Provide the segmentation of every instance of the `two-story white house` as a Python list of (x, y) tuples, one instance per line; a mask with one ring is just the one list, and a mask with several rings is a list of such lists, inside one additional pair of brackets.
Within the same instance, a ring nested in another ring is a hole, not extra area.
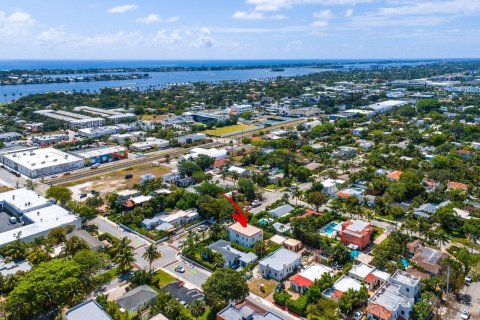
[(398, 270), (391, 278), (380, 287), (370, 299), (367, 307), (365, 311), (369, 320), (390, 320), (403, 319), (407, 320), (411, 319), (411, 315), (416, 298), (420, 295), (420, 278), (404, 271)]
[(232, 242), (239, 244), (246, 247), (252, 247), (258, 241), (263, 241), (263, 230), (254, 226), (247, 224), (247, 227), (243, 227), (240, 223), (236, 222), (227, 228), (229, 240)]

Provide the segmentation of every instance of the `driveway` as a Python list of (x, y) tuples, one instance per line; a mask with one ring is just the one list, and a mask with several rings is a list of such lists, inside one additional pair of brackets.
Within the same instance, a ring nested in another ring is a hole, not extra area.
[(119, 239), (126, 237), (132, 241), (132, 245), (135, 249), (150, 243), (142, 238), (134, 234), (123, 229), (115, 223), (102, 216), (98, 216), (88, 224), (92, 225), (96, 225), (100, 233), (106, 232)]

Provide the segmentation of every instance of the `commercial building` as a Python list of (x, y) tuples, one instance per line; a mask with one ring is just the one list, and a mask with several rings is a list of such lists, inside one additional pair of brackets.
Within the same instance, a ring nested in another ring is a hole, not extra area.
[(187, 160), (192, 158), (196, 158), (199, 155), (206, 155), (215, 159), (216, 160), (222, 160), (227, 158), (227, 150), (225, 149), (220, 149), (212, 148), (208, 149), (200, 148), (193, 148), (190, 150), (190, 154), (185, 155), (181, 156), (182, 161), (183, 160)]
[[(0, 246), (19, 240), (28, 242), (40, 236), (45, 236), (54, 228), (68, 225), (72, 225), (78, 228), (81, 228), (81, 219), (59, 206), (54, 204), (49, 200), (33, 191), (23, 188), (0, 193)], [(15, 223), (10, 222), (15, 219)]]
[(84, 160), (74, 155), (63, 152), (53, 148), (41, 148), (32, 150), (15, 152), (7, 154), (3, 154), (1, 157), (1, 162), (6, 166), (26, 176), (31, 179), (44, 176), (51, 175), (73, 170), (79, 169), (84, 167)]
[(187, 144), (193, 143), (198, 141), (202, 141), (206, 139), (206, 135), (202, 133), (196, 133), (188, 135), (177, 137), (177, 142), (182, 145)]
[(15, 141), (21, 139), (22, 135), (20, 133), (14, 132), (8, 132), (0, 134), (0, 141), (4, 142), (8, 142)]
[(109, 109), (104, 109), (86, 106), (74, 107), (74, 111), (82, 112), (87, 113), (101, 117), (112, 123), (117, 123), (136, 120), (136, 115), (132, 113), (119, 112), (116, 108), (115, 110)]
[(297, 253), (284, 248), (281, 248), (276, 251), (272, 253), (259, 262), (259, 273), (263, 275), (267, 279), (271, 278), (276, 280), (281, 281), (296, 270), (301, 264), (301, 255)]
[(130, 145), (130, 149), (137, 151), (145, 151), (156, 148), (162, 149), (164, 148), (168, 148), (170, 144), (168, 140), (160, 139), (151, 137), (147, 137), (145, 141), (139, 142), (134, 143)]
[(89, 128), (97, 127), (105, 125), (105, 121), (103, 118), (95, 117), (91, 117), (75, 113), (65, 111), (57, 110), (39, 110), (34, 112), (43, 116), (47, 117), (65, 122), (70, 129), (74, 129)]
[(208, 123), (217, 123), (224, 122), (228, 120), (228, 116), (222, 114), (218, 114), (203, 112), (186, 112), (182, 115), (189, 117), (195, 121), (197, 122)]
[(254, 109), (252, 105), (250, 104), (240, 104), (242, 105), (237, 104), (233, 104), (230, 108), (226, 109), (228, 114), (239, 115), (243, 114), (245, 112), (252, 112)]
[(76, 156), (83, 158), (86, 166), (91, 165), (97, 163), (105, 163), (114, 161), (128, 158), (128, 150), (121, 146), (109, 146), (107, 147), (103, 147), (90, 149), (86, 149), (75, 152)]
[(50, 135), (46, 135), (36, 136), (32, 137), (32, 142), (38, 144), (43, 147), (43, 146), (47, 146), (63, 141), (68, 141), (70, 137), (66, 134), (52, 134)]
[(408, 104), (408, 102), (407, 101), (399, 100), (388, 100), (386, 101), (380, 102), (372, 104), (367, 106), (367, 108), (372, 109), (374, 112), (378, 114), (386, 112), (396, 107), (402, 106)]
[(105, 136), (109, 136), (113, 134), (115, 134), (121, 130), (118, 126), (103, 126), (101, 127), (92, 127), (80, 129), (78, 130), (78, 134), (83, 137), (90, 138), (100, 138)]
[(263, 230), (254, 226), (247, 224), (247, 227), (243, 227), (238, 221), (227, 228), (229, 240), (233, 242), (241, 245), (247, 247), (252, 247), (258, 241), (263, 241)]

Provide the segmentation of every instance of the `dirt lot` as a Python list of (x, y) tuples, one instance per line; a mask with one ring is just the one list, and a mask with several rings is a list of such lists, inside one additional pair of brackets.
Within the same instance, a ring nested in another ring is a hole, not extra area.
[[(247, 282), (250, 291), (259, 296), (263, 298), (267, 297), (268, 296), (274, 292), (275, 288), (279, 283), (278, 281), (272, 279), (268, 279), (268, 280), (262, 277), (257, 277), (259, 278), (253, 278)], [(260, 288), (261, 284), (265, 285), (264, 286), (264, 292), (263, 290), (262, 292)]]
[[(110, 193), (131, 188), (140, 182), (140, 176), (147, 173), (150, 173), (156, 176), (157, 178), (162, 176), (171, 171), (171, 169), (163, 166), (153, 167), (149, 164), (139, 166), (120, 170), (99, 175), (85, 181), (80, 181), (73, 185), (69, 183), (68, 188), (72, 191), (74, 200), (84, 200), (87, 198), (80, 199), (80, 194), (85, 193), (89, 194), (91, 190), (95, 190), (103, 196), (105, 196)], [(129, 179), (125, 179), (125, 174), (132, 174), (133, 178)]]

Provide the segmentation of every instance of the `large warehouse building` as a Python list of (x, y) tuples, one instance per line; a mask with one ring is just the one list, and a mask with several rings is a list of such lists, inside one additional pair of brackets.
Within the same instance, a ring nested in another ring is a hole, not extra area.
[(40, 148), (27, 151), (20, 151), (1, 155), (1, 162), (6, 166), (30, 178), (34, 178), (56, 174), (82, 168), (84, 167), (84, 161), (82, 158), (61, 151), (53, 148)]
[[(54, 204), (49, 200), (33, 191), (23, 188), (0, 193), (0, 246), (10, 243), (17, 240), (30, 241), (38, 237), (47, 235), (51, 229), (63, 226), (72, 225), (80, 229), (81, 225), (81, 218), (72, 214), (63, 208)], [(13, 218), (16, 223), (11, 223)]]
[(108, 146), (106, 147), (95, 148), (82, 150), (75, 152), (75, 155), (84, 159), (85, 165), (90, 165), (98, 163), (105, 163), (109, 162), (128, 158), (128, 151), (125, 147), (117, 146)]

